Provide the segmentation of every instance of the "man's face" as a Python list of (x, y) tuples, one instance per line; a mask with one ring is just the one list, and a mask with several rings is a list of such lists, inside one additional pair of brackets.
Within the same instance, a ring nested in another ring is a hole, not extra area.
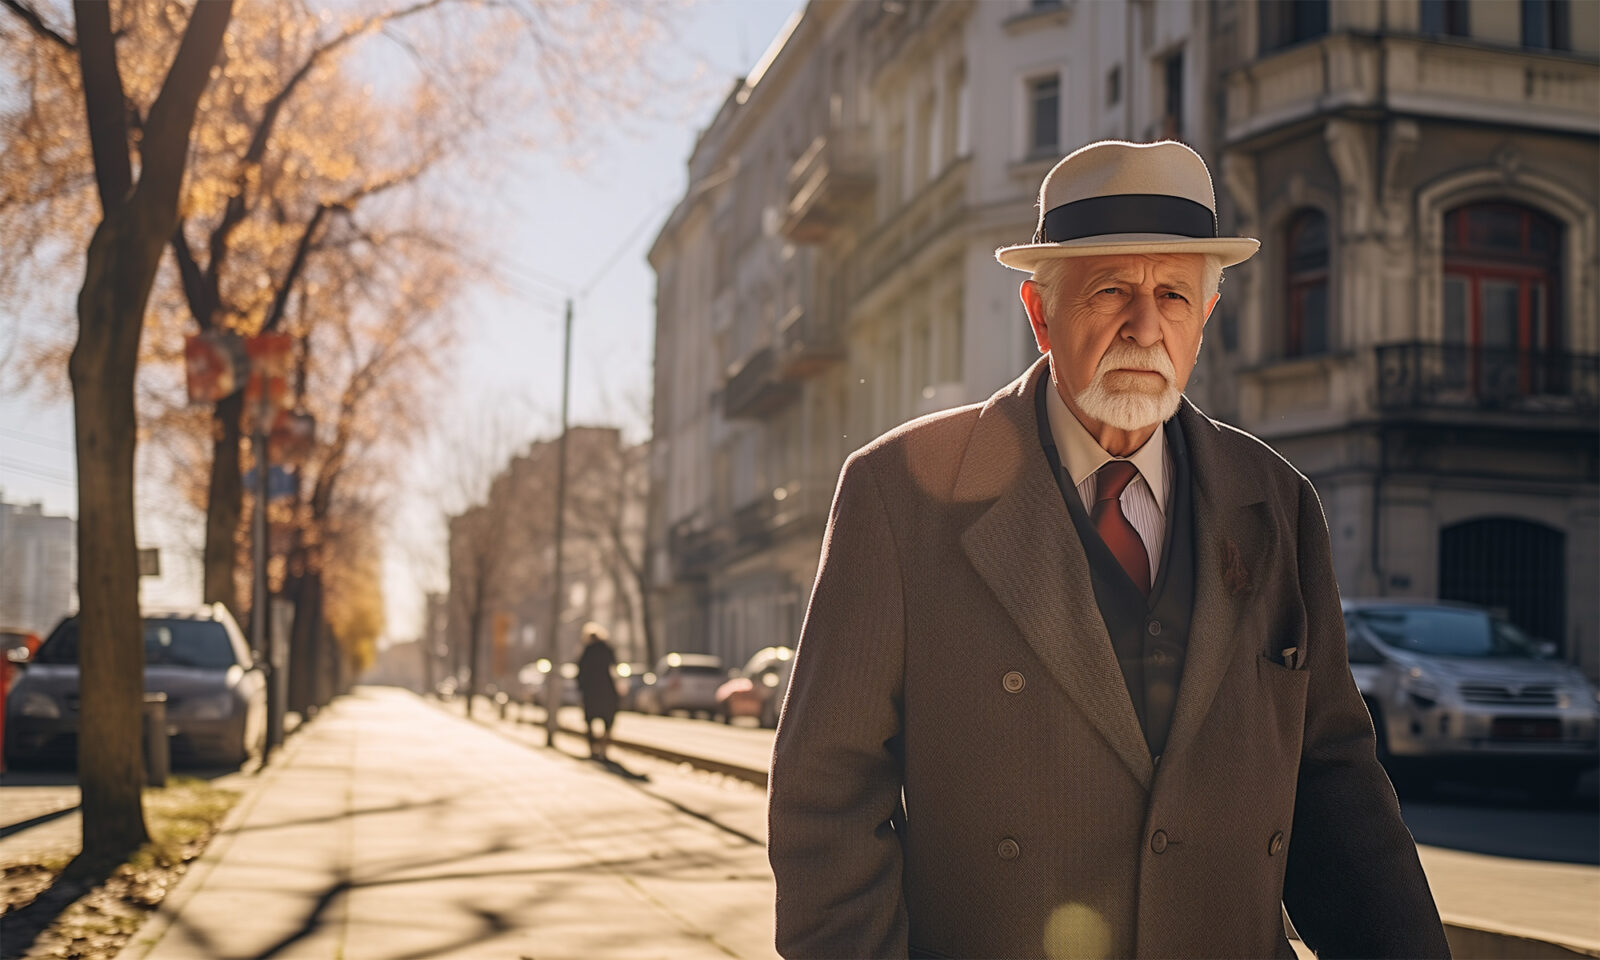
[(1048, 352), (1065, 401), (1079, 414), (1120, 430), (1136, 431), (1161, 422), (1173, 415), (1196, 361), (1204, 325), (1219, 297), (1204, 294), (1205, 257), (1198, 254), (1104, 255), (1066, 259), (1046, 292), (1035, 280), (1025, 281), (1021, 291), (1041, 352)]

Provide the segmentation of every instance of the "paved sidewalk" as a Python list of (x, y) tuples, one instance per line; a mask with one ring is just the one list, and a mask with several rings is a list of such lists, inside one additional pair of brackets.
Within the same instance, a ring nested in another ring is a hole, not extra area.
[(745, 837), (700, 817), (599, 765), (526, 745), (433, 708), (406, 692), (364, 687), (340, 701), (301, 734), (241, 814), (122, 957), (179, 960), (194, 958), (297, 957), (397, 960), (414, 957), (634, 958), (771, 957), (772, 883), (759, 837)]

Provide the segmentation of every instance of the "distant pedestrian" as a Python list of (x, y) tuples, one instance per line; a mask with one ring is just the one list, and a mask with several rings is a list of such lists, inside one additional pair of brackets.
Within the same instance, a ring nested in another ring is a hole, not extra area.
[[(608, 632), (599, 623), (589, 622), (582, 629), (584, 647), (579, 659), (577, 679), (585, 715), (585, 730), (591, 757), (604, 761), (613, 723), (619, 704), (619, 697), (612, 669), (616, 662), (615, 653), (608, 641)], [(597, 720), (602, 728), (598, 740), (593, 729)]]

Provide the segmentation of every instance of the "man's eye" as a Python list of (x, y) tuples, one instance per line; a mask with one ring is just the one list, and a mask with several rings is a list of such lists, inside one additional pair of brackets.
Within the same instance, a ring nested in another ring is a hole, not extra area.
[(1122, 293), (1121, 288), (1115, 287), (1108, 287), (1100, 290), (1097, 292), (1103, 294), (1105, 293), (1118, 294)]
[(1180, 301), (1187, 302), (1186, 298), (1182, 295), (1174, 291), (1170, 291), (1163, 295), (1165, 296), (1174, 298)]

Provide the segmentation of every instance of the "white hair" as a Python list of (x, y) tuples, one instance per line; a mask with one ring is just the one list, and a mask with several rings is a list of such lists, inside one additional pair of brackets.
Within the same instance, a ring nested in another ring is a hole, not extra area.
[[(1052, 258), (1042, 262), (1032, 274), (1032, 279), (1040, 288), (1047, 308), (1053, 311), (1057, 305), (1059, 293), (1059, 282), (1069, 263), (1069, 258)], [(1223, 276), (1222, 258), (1216, 254), (1204, 254), (1204, 269), (1202, 281), (1203, 300), (1208, 300), (1219, 291)]]

